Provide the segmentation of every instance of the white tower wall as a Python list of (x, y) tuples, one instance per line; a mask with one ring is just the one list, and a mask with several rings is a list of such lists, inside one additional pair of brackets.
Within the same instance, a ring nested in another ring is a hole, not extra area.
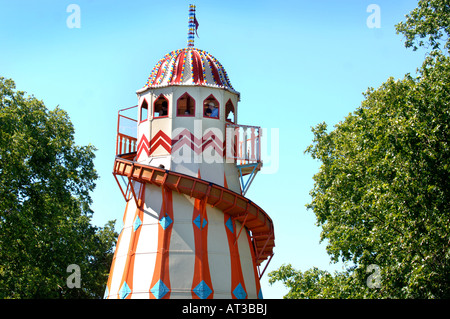
[[(205, 205), (206, 212), (199, 209), (200, 201), (183, 194), (179, 194), (170, 190), (163, 190), (155, 185), (135, 183), (134, 187), (142, 202), (141, 208), (137, 208), (134, 199), (130, 197), (124, 216), (124, 224), (118, 241), (105, 296), (112, 299), (119, 298), (181, 298), (185, 299), (196, 298), (257, 298), (260, 293), (260, 289), (254, 256), (250, 250), (248, 232), (243, 233), (235, 244), (236, 235), (242, 227), (240, 222), (231, 220), (229, 215), (225, 214), (219, 209)], [(200, 285), (203, 289), (196, 289)]]

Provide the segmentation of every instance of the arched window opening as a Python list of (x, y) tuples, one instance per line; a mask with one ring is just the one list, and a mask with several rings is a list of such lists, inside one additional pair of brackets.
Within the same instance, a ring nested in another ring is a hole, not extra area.
[(228, 101), (225, 107), (225, 117), (226, 121), (231, 123), (235, 123), (235, 109), (233, 104), (230, 99)]
[(167, 117), (168, 115), (168, 100), (162, 95), (158, 97), (158, 98), (154, 103), (154, 111), (153, 116), (154, 118)]
[(144, 121), (148, 119), (148, 104), (145, 98), (141, 105), (140, 110), (140, 118), (139, 116), (140, 122)]
[(219, 117), (220, 112), (219, 114), (220, 107), (219, 103), (212, 94), (209, 97), (204, 100), (203, 105), (203, 111), (204, 117), (216, 118), (217, 120)]
[(195, 116), (195, 100), (188, 93), (184, 93), (177, 101), (177, 116), (182, 116), (191, 117)]

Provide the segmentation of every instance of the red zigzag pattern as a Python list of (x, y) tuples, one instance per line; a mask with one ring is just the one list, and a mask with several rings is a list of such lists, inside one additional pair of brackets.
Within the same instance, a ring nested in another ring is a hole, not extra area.
[(143, 134), (140, 139), (139, 144), (138, 142), (137, 153), (137, 158), (139, 158), (143, 150), (149, 157), (149, 142), (146, 136)]
[(142, 136), (138, 145), (137, 154), (138, 159), (143, 151), (149, 156), (153, 154), (160, 145), (170, 154), (186, 145), (198, 155), (210, 147), (214, 149), (218, 154), (220, 156), (224, 156), (225, 146), (225, 141), (221, 141), (212, 131), (208, 131), (202, 138), (198, 138), (188, 130), (184, 129), (182, 132), (178, 133), (176, 138), (172, 140), (170, 137), (161, 130), (152, 138), (150, 143), (144, 134)]
[(225, 146), (225, 142), (220, 140), (214, 133), (213, 131), (208, 131), (202, 138), (198, 138), (188, 130), (184, 129), (181, 133), (177, 134), (177, 138), (172, 140), (172, 151), (176, 151), (185, 145), (191, 148), (195, 153), (199, 154), (206, 150), (206, 149), (210, 147), (214, 149), (220, 156), (224, 155)]

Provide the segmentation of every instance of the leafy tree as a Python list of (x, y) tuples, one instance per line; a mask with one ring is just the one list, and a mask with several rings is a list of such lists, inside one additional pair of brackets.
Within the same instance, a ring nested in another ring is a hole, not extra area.
[[(312, 202), (306, 206), (313, 210), (317, 218), (316, 224), (322, 227), (321, 240), (328, 240), (327, 250), (333, 262), (342, 261), (352, 266), (341, 272), (330, 273), (314, 268), (304, 272), (296, 270), (289, 264), (283, 266), (269, 274), (270, 282), (281, 281), (291, 290), (284, 298), (450, 298), (450, 207), (448, 203), (450, 188), (450, 58), (437, 50), (444, 40), (446, 49), (450, 52), (450, 4), (445, 0), (421, 0), (417, 8), (406, 16), (407, 20), (396, 25), (397, 32), (406, 35), (405, 47), (431, 46), (434, 51), (428, 54), (416, 78), (408, 74), (401, 80), (389, 79), (376, 90), (370, 88), (365, 94), (365, 100), (359, 108), (328, 132), (326, 122), (313, 127), (314, 141), (306, 150), (313, 158), (322, 162), (319, 172), (313, 177), (315, 184), (311, 192)], [(428, 43), (418, 40), (428, 36)]]
[[(359, 108), (335, 126), (334, 130), (327, 132), (327, 125), (322, 123), (313, 128), (315, 142), (305, 150), (322, 163), (320, 170), (314, 177), (315, 184), (311, 193), (312, 201), (307, 207), (313, 210), (317, 218), (317, 225), (322, 227), (321, 240), (328, 239), (327, 251), (334, 262), (340, 260), (354, 264), (345, 275), (339, 274), (334, 280), (351, 280), (360, 297), (417, 298), (450, 298), (450, 207), (448, 203), (450, 196), (450, 85), (450, 58), (434, 51), (425, 61), (416, 79), (408, 74), (403, 80), (390, 79), (377, 90), (369, 89), (365, 94), (365, 100)], [(381, 289), (367, 288), (367, 268), (373, 264), (380, 266), (382, 282)], [(331, 282), (328, 274), (311, 271), (294, 275), (302, 281), (296, 285), (305, 285), (305, 276), (312, 272), (322, 278), (317, 282)], [(273, 280), (292, 277), (292, 270), (283, 274), (275, 272), (270, 275)], [(290, 296), (302, 296), (293, 292)]]
[[(95, 298), (102, 297), (112, 257), (112, 252), (117, 235), (114, 231), (114, 222), (110, 221), (102, 229), (89, 224), (93, 213), (89, 207), (92, 201), (89, 194), (95, 187), (95, 181), (98, 177), (93, 164), (95, 147), (91, 146), (77, 146), (74, 142), (74, 129), (66, 112), (57, 107), (52, 111), (47, 110), (43, 102), (33, 97), (25, 97), (23, 92), (15, 90), (15, 82), (0, 77), (0, 262), (0, 298)], [(73, 263), (80, 267), (81, 288), (70, 289), (67, 284), (67, 279), (73, 272), (67, 272), (67, 267)]]
[(276, 271), (269, 273), (269, 283), (272, 284), (277, 281), (281, 281), (290, 290), (284, 298), (287, 299), (336, 299), (361, 298), (364, 296), (361, 292), (366, 290), (357, 283), (355, 278), (351, 276), (349, 272), (337, 272), (333, 275), (327, 271), (321, 270), (316, 267), (311, 268), (304, 272), (299, 271), (293, 268), (291, 264), (283, 265)]
[(421, 46), (428, 46), (431, 50), (440, 49), (441, 44), (444, 44), (444, 48), (450, 53), (450, 2), (447, 0), (422, 0), (418, 2), (418, 7), (411, 11), (406, 17), (406, 21), (396, 24), (397, 34), (401, 33), (406, 37), (405, 46), (409, 48), (412, 47), (415, 51)]

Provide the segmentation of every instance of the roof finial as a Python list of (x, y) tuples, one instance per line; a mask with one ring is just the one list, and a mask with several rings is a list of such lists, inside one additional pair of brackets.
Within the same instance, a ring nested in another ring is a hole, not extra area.
[(199, 24), (195, 15), (195, 10), (196, 6), (190, 3), (189, 8), (189, 22), (188, 41), (188, 45), (187, 43), (188, 48), (193, 48), (194, 46), (194, 30), (198, 37), (197, 31)]

